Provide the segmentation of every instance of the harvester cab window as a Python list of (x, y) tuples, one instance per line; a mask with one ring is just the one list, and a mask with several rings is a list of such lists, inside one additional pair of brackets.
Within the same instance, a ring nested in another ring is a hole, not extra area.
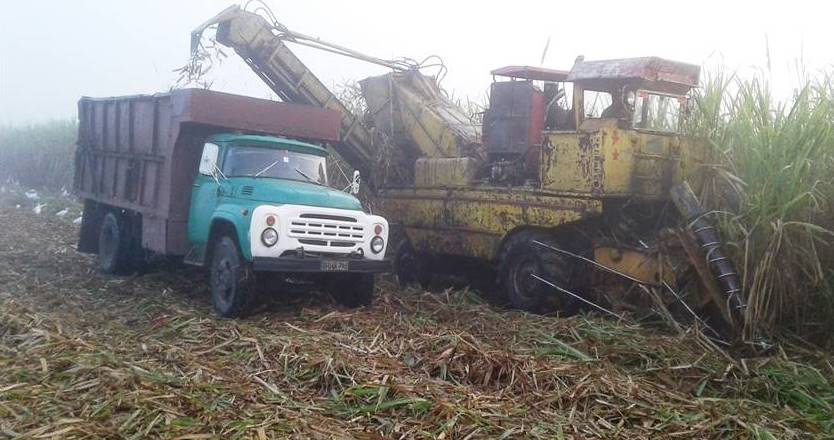
[(611, 94), (607, 92), (601, 91), (585, 90), (583, 98), (585, 114), (585, 118), (615, 118), (622, 117), (622, 106), (615, 105)]
[(685, 102), (685, 97), (681, 96), (662, 94), (641, 90), (637, 92), (634, 108), (633, 119), (633, 127), (637, 129), (641, 129), (653, 131), (674, 133), (679, 131), (683, 106)]
[(575, 129), (575, 125), (571, 106), (572, 98), (569, 94), (569, 90), (564, 83), (550, 82), (543, 82), (543, 89), (545, 104), (545, 130), (571, 130)]

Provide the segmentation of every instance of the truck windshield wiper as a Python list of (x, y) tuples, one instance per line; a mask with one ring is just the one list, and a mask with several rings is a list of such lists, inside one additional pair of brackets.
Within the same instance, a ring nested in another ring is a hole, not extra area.
[(254, 177), (258, 177), (272, 168), (280, 162), (280, 159), (273, 162), (269, 165), (257, 173), (252, 176)]
[(324, 186), (323, 185), (322, 183), (314, 179), (304, 172), (297, 168), (294, 170), (304, 177), (309, 181), (315, 184)]

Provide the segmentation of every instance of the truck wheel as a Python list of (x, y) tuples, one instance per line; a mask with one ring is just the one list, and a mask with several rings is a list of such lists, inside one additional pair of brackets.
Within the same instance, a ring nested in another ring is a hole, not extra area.
[(580, 267), (568, 257), (543, 248), (532, 242), (536, 240), (562, 247), (549, 234), (530, 232), (521, 232), (511, 237), (505, 245), (499, 258), (499, 282), (510, 303), (515, 308), (534, 313), (545, 313), (555, 311), (560, 311), (566, 314), (573, 314), (578, 310), (579, 300), (544, 283), (534, 277), (535, 275), (576, 294), (584, 293), (584, 284), (578, 281), (583, 277)]
[(352, 308), (371, 305), (373, 299), (375, 279), (373, 274), (351, 274), (343, 278), (338, 291), (333, 292), (336, 299), (342, 305)]
[(253, 295), (252, 291), (254, 287), (254, 275), (242, 257), (234, 239), (227, 236), (221, 236), (215, 243), (213, 250), (210, 269), (210, 286), (214, 308), (220, 316), (230, 318), (238, 317), (244, 314), (247, 310)]
[(406, 287), (415, 284), (417, 284), (424, 289), (428, 289), (431, 279), (431, 275), (428, 269), (428, 262), (426, 258), (415, 252), (411, 244), (402, 232), (398, 232), (395, 237), (393, 268), (398, 283), (400, 287)]
[(110, 274), (120, 274), (128, 271), (132, 257), (130, 253), (132, 240), (129, 233), (129, 229), (125, 226), (113, 212), (109, 212), (104, 216), (99, 229), (98, 252), (100, 269), (103, 273)]

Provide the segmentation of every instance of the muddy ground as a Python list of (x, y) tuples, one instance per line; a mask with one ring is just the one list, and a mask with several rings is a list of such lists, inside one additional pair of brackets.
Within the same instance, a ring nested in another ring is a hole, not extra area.
[(375, 306), (356, 310), (341, 308), (325, 295), (281, 295), (273, 297), (252, 316), (237, 320), (219, 319), (213, 314), (202, 271), (170, 264), (140, 276), (108, 277), (97, 274), (94, 258), (74, 252), (77, 212), (57, 218), (54, 208), (36, 215), (28, 205), (0, 202), (0, 438), (373, 438), (805, 438), (834, 436), (832, 368), (829, 355), (791, 344), (768, 357), (743, 358), (731, 350), (719, 350), (699, 336), (587, 315), (564, 318), (535, 316), (487, 305), (469, 289), (426, 291), (398, 288), (388, 281), (379, 282)]

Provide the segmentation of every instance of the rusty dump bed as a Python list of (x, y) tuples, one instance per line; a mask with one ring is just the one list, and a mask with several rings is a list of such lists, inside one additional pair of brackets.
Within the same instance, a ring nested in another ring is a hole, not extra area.
[(199, 89), (183, 89), (161, 94), (102, 98), (83, 97), (78, 103), (79, 125), (74, 182), (74, 191), (85, 200), (131, 210), (142, 214), (143, 246), (148, 249), (168, 254), (180, 254), (186, 251), (186, 226), (192, 181), (197, 171), (203, 143), (209, 135), (224, 132), (238, 132), (275, 135), (315, 142), (334, 142), (339, 140), (340, 118), (338, 112), (301, 105), (283, 103)]

